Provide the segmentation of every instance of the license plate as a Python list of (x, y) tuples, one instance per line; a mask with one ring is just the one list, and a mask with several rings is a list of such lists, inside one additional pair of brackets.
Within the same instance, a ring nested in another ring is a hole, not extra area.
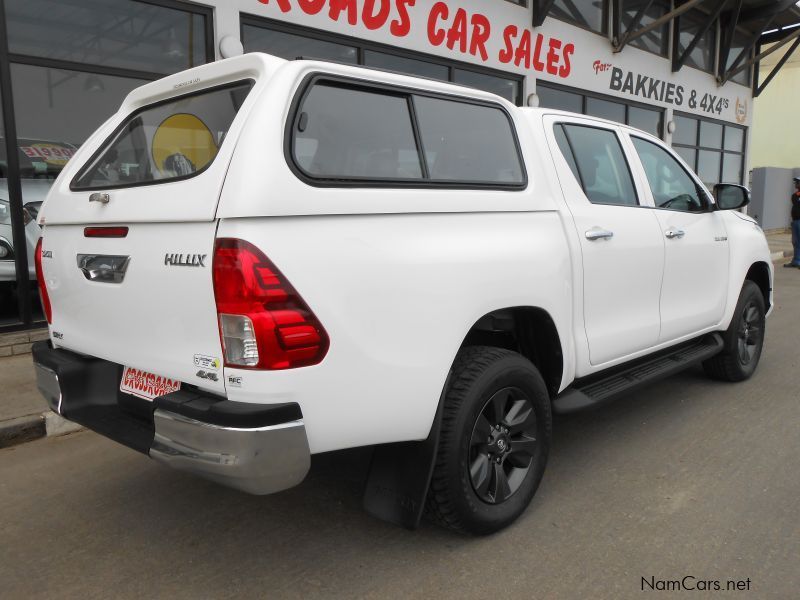
[(158, 375), (130, 367), (125, 367), (122, 376), (120, 386), (121, 391), (138, 397), (146, 400), (151, 401), (155, 398), (179, 390), (181, 386), (180, 382)]

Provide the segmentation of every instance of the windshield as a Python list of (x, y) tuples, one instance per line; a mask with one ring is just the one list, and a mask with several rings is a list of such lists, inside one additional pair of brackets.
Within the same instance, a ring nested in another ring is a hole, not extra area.
[(146, 107), (131, 114), (72, 181), (71, 190), (81, 190), (128, 187), (188, 178), (201, 173), (213, 162), (237, 113), (254, 83), (249, 80), (176, 98)]

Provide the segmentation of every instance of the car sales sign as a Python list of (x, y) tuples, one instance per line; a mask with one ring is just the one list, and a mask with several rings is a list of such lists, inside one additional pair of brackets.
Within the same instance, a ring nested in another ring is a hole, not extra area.
[[(669, 59), (629, 46), (614, 54), (608, 38), (549, 17), (539, 29), (531, 27), (531, 9), (500, 0), (477, 2), (464, 0), (432, 1), (418, 0), (236, 0), (238, 8), (243, 12), (488, 67), (582, 89), (749, 125), (751, 93), (749, 88), (732, 82), (720, 88), (711, 74), (687, 66), (673, 74)], [(527, 93), (534, 92), (534, 82), (529, 80), (526, 86)]]

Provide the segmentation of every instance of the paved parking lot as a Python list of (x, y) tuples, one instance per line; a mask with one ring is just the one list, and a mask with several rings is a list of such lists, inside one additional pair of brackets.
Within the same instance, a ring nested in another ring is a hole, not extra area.
[(800, 577), (800, 271), (779, 268), (776, 312), (769, 321), (767, 343), (758, 376), (743, 385), (711, 383), (699, 369), (673, 378), (597, 411), (557, 419), (551, 462), (533, 506), (514, 527), (490, 538), (476, 539), (457, 536), (427, 524), (411, 533), (372, 519), (360, 510), (360, 491), (369, 456), (363, 450), (318, 458), (308, 479), (298, 488), (270, 497), (251, 497), (169, 470), (90, 432), (35, 442), (0, 451), (0, 596), (5, 598), (58, 597), (64, 598), (153, 597), (191, 598), (259, 597), (392, 598), (624, 598), (657, 593), (642, 590), (642, 580), (711, 580), (748, 582), (749, 591), (721, 593), (746, 598), (797, 598)]

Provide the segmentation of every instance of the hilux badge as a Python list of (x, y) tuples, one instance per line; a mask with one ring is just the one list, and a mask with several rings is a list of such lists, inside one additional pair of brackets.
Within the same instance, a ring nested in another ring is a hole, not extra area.
[(164, 264), (168, 266), (205, 267), (205, 261), (208, 254), (190, 254), (168, 253), (165, 255)]

